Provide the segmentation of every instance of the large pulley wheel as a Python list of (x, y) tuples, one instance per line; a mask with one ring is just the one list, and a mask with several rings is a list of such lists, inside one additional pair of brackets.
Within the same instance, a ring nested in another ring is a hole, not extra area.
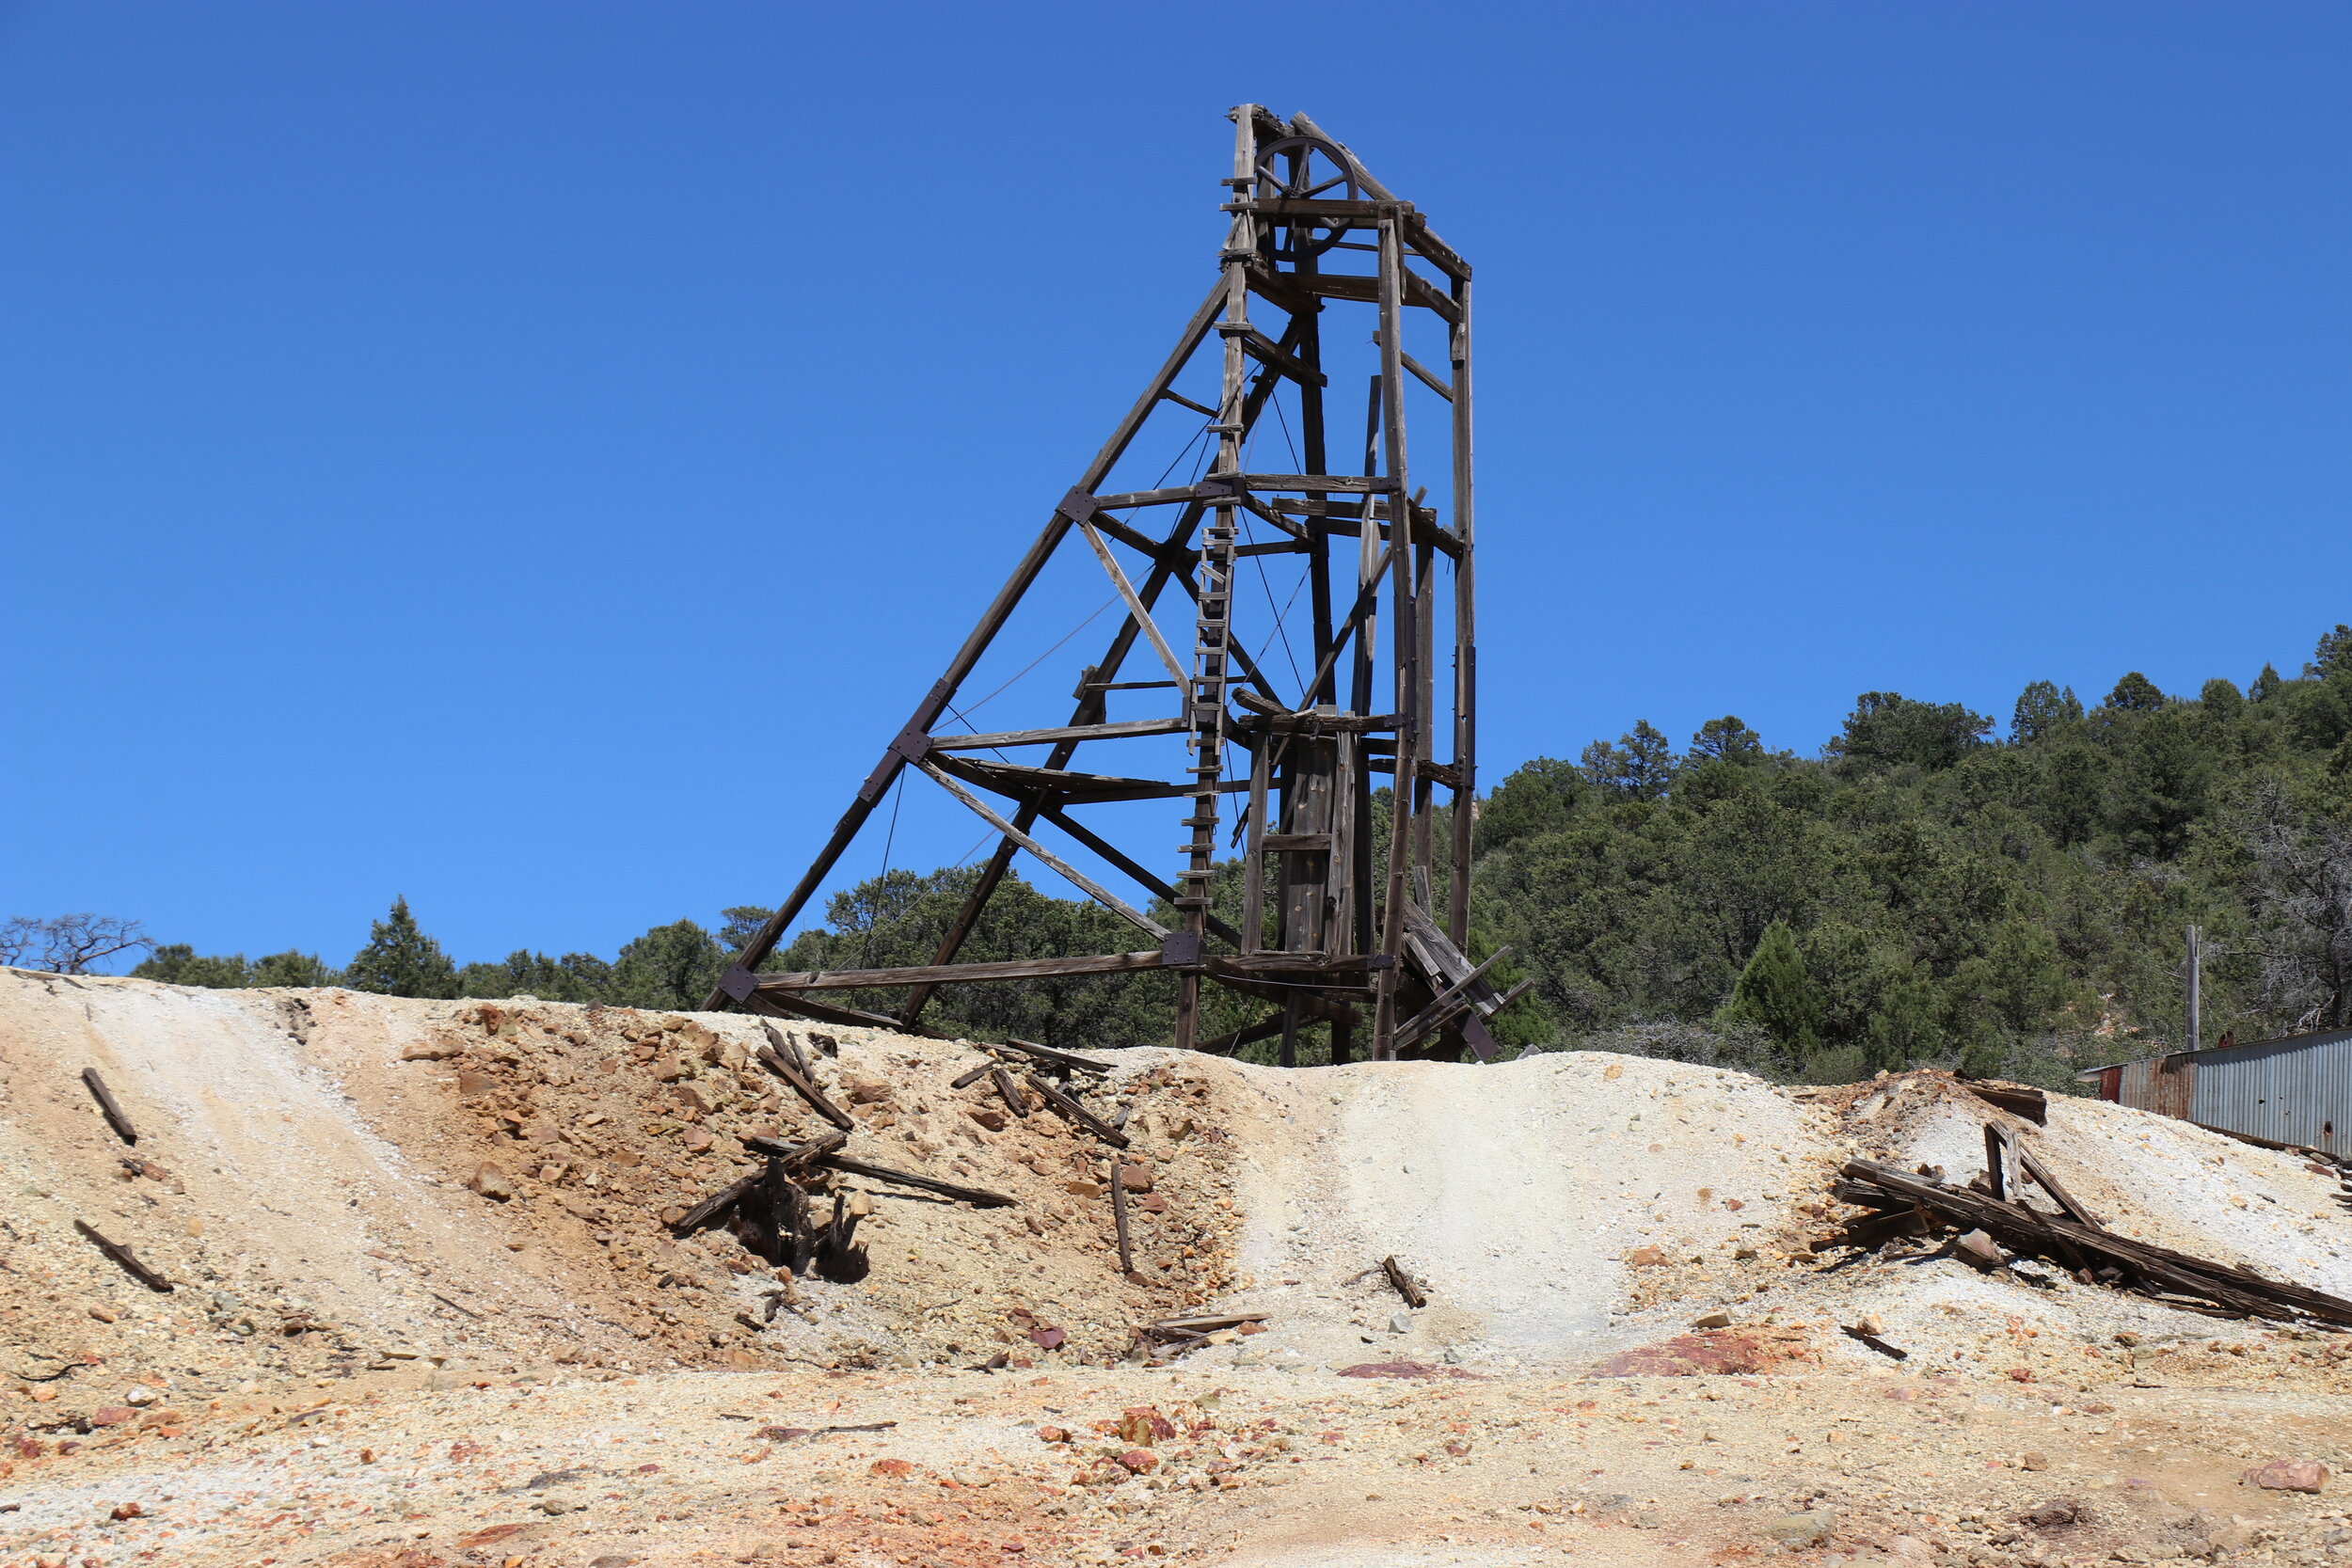
[[(1257, 200), (1357, 200), (1361, 198), (1351, 158), (1335, 144), (1315, 136), (1291, 136), (1270, 143), (1259, 150), (1253, 194)], [(1342, 239), (1349, 225), (1346, 219), (1319, 219), (1293, 214), (1270, 218), (1269, 253), (1277, 260), (1295, 261), (1327, 251)]]

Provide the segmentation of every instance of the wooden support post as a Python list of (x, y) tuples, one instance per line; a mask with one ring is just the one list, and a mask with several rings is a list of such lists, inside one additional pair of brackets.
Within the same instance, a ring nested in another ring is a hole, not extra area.
[(1474, 843), (1474, 804), (1476, 798), (1476, 667), (1473, 526), (1474, 511), (1470, 364), (1470, 285), (1467, 277), (1456, 277), (1451, 289), (1460, 317), (1451, 332), (1453, 471), (1453, 531), (1461, 546), (1454, 563), (1454, 768), (1452, 854), (1447, 927), (1454, 945), (1467, 950), (1470, 943), (1470, 871)]
[(1110, 1162), (1110, 1196), (1113, 1210), (1120, 1272), (1123, 1276), (1134, 1273), (1125, 1184), (1123, 1180), (1124, 1155), (1113, 1155)]

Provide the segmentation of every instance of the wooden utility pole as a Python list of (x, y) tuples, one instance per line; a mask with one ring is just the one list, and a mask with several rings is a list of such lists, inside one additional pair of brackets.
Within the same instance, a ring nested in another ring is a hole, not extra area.
[[(707, 1006), (914, 1029), (938, 985), (1160, 971), (1174, 976), (1176, 1046), (1219, 1050), (1279, 1035), (1288, 1063), (1303, 1025), (1327, 1023), (1335, 1060), (1346, 1060), (1369, 1014), (1371, 1055), (1493, 1053), (1483, 1022), (1508, 1002), (1468, 956), (1476, 689), (1471, 516), (1470, 265), (1343, 145), (1307, 119), (1237, 107), (1217, 277), (1164, 362), (1045, 524), (938, 681), (925, 693), (784, 903), (736, 958)], [(985, 822), (996, 842), (927, 966), (781, 974), (762, 968), (889, 791), (910, 767)], [(958, 694), (1073, 532), (1126, 612), (1101, 657), (1079, 673), (1068, 723), (984, 735), (949, 733)], [(962, 962), (961, 950), (1018, 853), (1025, 853), (1136, 928), (1134, 952)], [(1151, 848), (1124, 847), (1074, 815), (1078, 807), (1152, 800), (1182, 802), (1182, 864), (1156, 872)], [(1325, 401), (1334, 374), (1370, 380), (1362, 473), (1331, 471)], [(1188, 761), (1176, 770), (1076, 771), (1077, 749), (1182, 738)], [(1213, 1042), (1199, 1038), (1203, 981), (1272, 1005), (1274, 1012)], [(1442, 509), (1407, 472), (1406, 419), (1418, 407), (1431, 420)], [(1154, 619), (1171, 587), (1192, 602), (1190, 652)], [(1174, 449), (1206, 453), (1188, 483), (1170, 485), (1155, 459)], [(823, 999), (849, 990), (899, 991), (886, 1015)], [(1216, 388), (1177, 388), (1216, 337)], [(1330, 307), (1369, 308), (1371, 321), (1326, 334), (1320, 317)], [(1439, 789), (1453, 811), (1441, 889), (1435, 826)], [(1239, 845), (1238, 892), (1219, 905), (1220, 856)], [(1442, 706), (1436, 669), (1441, 622), (1454, 645)], [(1293, 636), (1277, 571), (1312, 622)], [(1168, 679), (1121, 679), (1137, 649)], [(1350, 367), (1331, 350), (1368, 343)], [(1142, 711), (1114, 719), (1113, 697)]]
[(2201, 1049), (2201, 927), (2191, 923), (2186, 928), (2186, 1030), (2188, 1050)]

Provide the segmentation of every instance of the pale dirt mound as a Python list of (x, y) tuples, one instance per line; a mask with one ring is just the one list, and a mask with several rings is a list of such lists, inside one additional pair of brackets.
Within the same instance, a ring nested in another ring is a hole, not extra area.
[[(877, 1209), (859, 1229), (872, 1273), (855, 1285), (783, 1281), (723, 1229), (674, 1241), (663, 1221), (755, 1167), (739, 1136), (818, 1132), (825, 1126), (747, 1055), (769, 1039), (759, 1020), (547, 1005), (406, 1002), (345, 991), (217, 991), (0, 971), (0, 1158), (15, 1194), (0, 1234), (0, 1339), (14, 1377), (53, 1381), (66, 1408), (112, 1396), (135, 1374), (216, 1386), (247, 1378), (443, 1361), (450, 1366), (875, 1365), (1036, 1351), (1011, 1331), (1029, 1323), (1064, 1329), (1064, 1359), (1103, 1359), (1128, 1350), (1136, 1325), (1197, 1305), (1223, 1282), (1226, 1148), (1200, 1081), (1138, 1062), (1088, 1100), (1102, 1116), (1132, 1113), (1129, 1160), (1151, 1182), (1131, 1206), (1137, 1277), (1118, 1277), (1101, 1149), (1047, 1112), (1002, 1117), (992, 1086), (947, 1087), (977, 1056), (969, 1047), (864, 1031), (798, 1031), (819, 1080), (859, 1123), (849, 1153), (1019, 1198), (1019, 1207), (984, 1210), (859, 1179)], [(167, 1296), (140, 1288), (74, 1231), (88, 1222), (182, 1286)], [(131, 1149), (107, 1128), (77, 1075), (97, 1067), (141, 1136)], [(515, 1194), (502, 1202), (468, 1189), (493, 1164)], [(104, 1372), (56, 1373), (95, 1355)]]
[[(2002, 1521), (2068, 1487), (2098, 1498), (2094, 1542), (2162, 1556), (2206, 1536), (2314, 1541), (2342, 1513), (2233, 1491), (2242, 1464), (2269, 1457), (2352, 1458), (2339, 1338), (2208, 1319), (2036, 1269), (1991, 1278), (1932, 1255), (1813, 1253), (1842, 1215), (1826, 1186), (1853, 1154), (1973, 1174), (1991, 1107), (1940, 1073), (1795, 1092), (1715, 1069), (1577, 1053), (1484, 1068), (1411, 1062), (1285, 1072), (1159, 1051), (1126, 1053), (1085, 1101), (1135, 1136), (1136, 1277), (1117, 1271), (1100, 1146), (1042, 1112), (997, 1126), (993, 1090), (947, 1086), (982, 1059), (970, 1046), (854, 1030), (794, 1028), (829, 1094), (854, 1106), (853, 1155), (1016, 1196), (1018, 1207), (984, 1211), (874, 1183), (866, 1279), (785, 1281), (723, 1230), (674, 1243), (664, 1219), (753, 1167), (740, 1137), (822, 1126), (747, 1055), (769, 1037), (759, 1020), (544, 1005), (406, 1002), (335, 990), (222, 992), (0, 971), (0, 1372), (6, 1372), (0, 1564), (145, 1560), (427, 1567), (787, 1560), (875, 1567), (1168, 1558), (1237, 1563), (1552, 1560), (1565, 1541), (1597, 1560), (1675, 1563), (1750, 1556), (1798, 1501), (1838, 1508), (1838, 1549), (1915, 1556), (1897, 1536), (1980, 1562), (2059, 1560)], [(2352, 1241), (2330, 1171), (2118, 1106), (2060, 1099), (2023, 1142), (2110, 1225), (2177, 1248), (2352, 1295)], [(1137, 1325), (1187, 1310), (1262, 1314), (1268, 1331), (1200, 1348), (1156, 1372), (1128, 1359)], [(137, 1251), (181, 1289), (144, 1291), (74, 1231), (77, 1217)], [(102, 1070), (142, 1135), (126, 1149), (76, 1079)], [(1910, 1358), (1898, 1366), (1836, 1331), (1869, 1312)], [(1429, 1306), (1407, 1311), (1377, 1268), (1391, 1253), (1428, 1287)], [(469, 1190), (486, 1161), (513, 1186), (505, 1202)]]

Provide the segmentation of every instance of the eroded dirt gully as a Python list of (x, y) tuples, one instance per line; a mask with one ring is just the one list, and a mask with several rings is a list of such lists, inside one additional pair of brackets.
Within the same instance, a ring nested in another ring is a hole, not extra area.
[[(2249, 1483), (2272, 1462), (2346, 1462), (2344, 1340), (2187, 1313), (2031, 1266), (1986, 1276), (1936, 1254), (1812, 1252), (1837, 1216), (1827, 1180), (1852, 1154), (1973, 1171), (1992, 1108), (1939, 1073), (1794, 1093), (1711, 1069), (1574, 1053), (1488, 1068), (1407, 1064), (1289, 1072), (1140, 1051), (1069, 1085), (1098, 1117), (1125, 1119), (1135, 1271), (1116, 1266), (1104, 1148), (1043, 1109), (1013, 1115), (961, 1043), (786, 1025), (855, 1129), (848, 1153), (1014, 1197), (986, 1210), (856, 1178), (869, 1273), (851, 1284), (780, 1275), (723, 1228), (676, 1239), (665, 1221), (754, 1166), (744, 1136), (803, 1137), (823, 1125), (751, 1056), (771, 1038), (759, 1020), (544, 1005), (410, 1002), (330, 990), (224, 992), (0, 971), (0, 1564), (657, 1565), (708, 1560), (909, 1564), (1181, 1560), (1243, 1564), (1611, 1562), (2338, 1560), (2352, 1532), (2327, 1473), (2269, 1471), (2317, 1493)], [(2110, 1104), (2058, 1101), (2045, 1128), (2008, 1122), (2074, 1195), (2127, 1234), (2352, 1294), (2352, 1249), (2333, 1172)], [(1134, 1353), (1139, 1324), (1198, 1314), (1251, 1315), (1250, 1326), (1152, 1366)], [(75, 1229), (76, 1219), (132, 1249), (177, 1288), (143, 1289)], [(76, 1075), (96, 1067), (139, 1132), (133, 1147), (109, 1131)], [(1392, 1253), (1428, 1290), (1410, 1310), (1376, 1266)], [(1898, 1363), (1838, 1332), (1869, 1315)]]

